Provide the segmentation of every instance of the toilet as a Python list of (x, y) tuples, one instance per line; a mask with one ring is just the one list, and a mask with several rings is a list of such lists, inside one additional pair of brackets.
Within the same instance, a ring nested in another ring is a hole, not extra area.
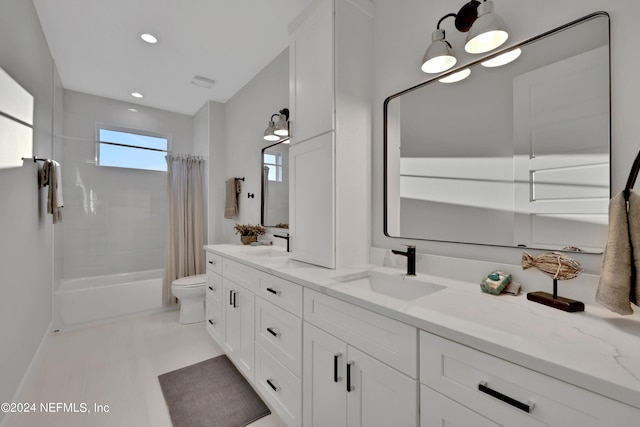
[(184, 277), (177, 279), (172, 282), (171, 289), (173, 294), (180, 302), (179, 322), (182, 324), (190, 324), (204, 321), (205, 317), (206, 274), (202, 274)]

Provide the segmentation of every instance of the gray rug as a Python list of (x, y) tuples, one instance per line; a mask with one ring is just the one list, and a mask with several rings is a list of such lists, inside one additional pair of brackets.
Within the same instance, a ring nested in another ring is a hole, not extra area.
[(267, 415), (271, 412), (253, 389), (226, 356), (222, 355), (187, 367), (163, 374), (158, 377), (170, 414), (172, 422), (174, 427), (241, 427)]

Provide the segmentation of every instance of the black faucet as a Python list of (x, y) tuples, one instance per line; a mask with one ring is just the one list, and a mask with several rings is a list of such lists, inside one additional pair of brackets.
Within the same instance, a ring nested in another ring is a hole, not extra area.
[(416, 276), (416, 247), (413, 245), (407, 245), (407, 251), (405, 252), (400, 251), (396, 250), (392, 250), (392, 253), (399, 255), (407, 256), (407, 276)]
[(286, 236), (280, 235), (272, 235), (275, 237), (284, 239), (287, 241), (287, 245), (286, 248), (287, 252), (290, 252), (290, 241), (291, 237), (289, 233), (288, 232)]

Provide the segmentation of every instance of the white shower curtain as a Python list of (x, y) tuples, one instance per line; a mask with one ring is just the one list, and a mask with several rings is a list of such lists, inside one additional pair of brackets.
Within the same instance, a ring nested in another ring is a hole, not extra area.
[(167, 154), (166, 159), (168, 168), (167, 217), (167, 233), (165, 267), (165, 274), (163, 286), (163, 304), (166, 306), (175, 304), (176, 300), (171, 291), (171, 284), (176, 278), (205, 273), (205, 257), (203, 247), (205, 239), (204, 206), (204, 176), (205, 160), (200, 156), (177, 154)]

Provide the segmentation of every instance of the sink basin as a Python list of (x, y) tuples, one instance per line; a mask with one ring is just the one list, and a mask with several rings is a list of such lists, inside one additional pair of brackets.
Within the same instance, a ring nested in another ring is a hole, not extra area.
[(393, 275), (370, 271), (366, 272), (351, 274), (334, 278), (334, 280), (341, 282), (351, 287), (367, 290), (380, 294), (407, 301), (413, 300), (430, 294), (446, 288), (443, 286), (410, 278), (403, 275)]
[(285, 257), (289, 254), (285, 251), (271, 248), (259, 247), (249, 247), (245, 248), (242, 252), (253, 257), (263, 258), (267, 259), (279, 257)]

